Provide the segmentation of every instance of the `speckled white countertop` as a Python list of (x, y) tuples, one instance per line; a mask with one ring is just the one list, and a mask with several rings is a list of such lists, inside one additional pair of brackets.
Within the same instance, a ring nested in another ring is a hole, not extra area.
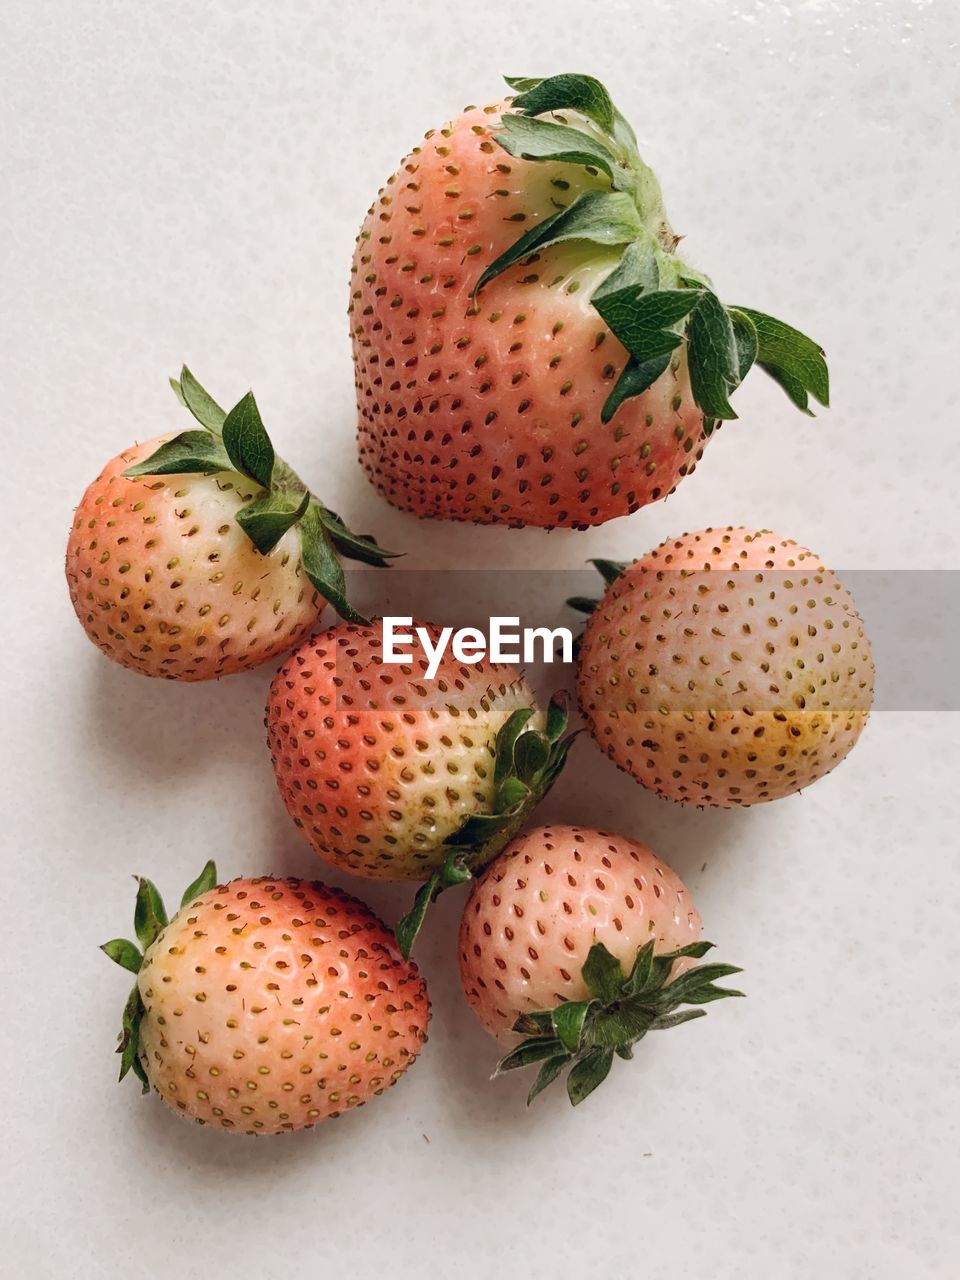
[[(3, 1275), (108, 1280), (299, 1275), (517, 1277), (707, 1276), (712, 1280), (948, 1278), (958, 1275), (958, 715), (936, 710), (880, 710), (844, 767), (802, 796), (749, 812), (687, 812), (656, 801), (581, 742), (567, 780), (543, 812), (640, 835), (684, 875), (724, 956), (740, 960), (749, 997), (653, 1044), (575, 1113), (560, 1093), (525, 1112), (522, 1081), (486, 1082), (495, 1051), (462, 1001), (452, 962), (456, 903), (440, 907), (420, 950), (435, 1006), (429, 1050), (402, 1084), (374, 1106), (314, 1133), (249, 1143), (188, 1126), (113, 1078), (112, 1046), (125, 983), (96, 948), (129, 920), (134, 870), (175, 891), (214, 853), (224, 874), (323, 871), (289, 822), (274, 789), (260, 723), (268, 669), (212, 687), (165, 687), (112, 667), (81, 636), (60, 575), (71, 509), (102, 462), (123, 446), (181, 421), (165, 379), (185, 360), (215, 388), (254, 388), (277, 440), (348, 516), (424, 566), (570, 567), (593, 555), (629, 557), (684, 529), (729, 522), (771, 526), (814, 548), (841, 570), (955, 568), (958, 558), (956, 403), (956, 47), (960, 26), (954, 5), (918, 0), (568, 3), (409, 4), (159, 0), (5, 0), (0, 41), (4, 478), (5, 659), (0, 677), (6, 731), (2, 977)], [(345, 284), (355, 230), (375, 190), (418, 136), (469, 101), (497, 98), (500, 72), (531, 74), (586, 70), (606, 80), (662, 180), (673, 222), (722, 291), (785, 316), (821, 339), (832, 361), (833, 410), (808, 422), (758, 376), (737, 398), (742, 421), (723, 428), (697, 473), (667, 502), (585, 535), (419, 525), (380, 502), (355, 463)], [(402, 896), (381, 885), (365, 894), (392, 921)]]

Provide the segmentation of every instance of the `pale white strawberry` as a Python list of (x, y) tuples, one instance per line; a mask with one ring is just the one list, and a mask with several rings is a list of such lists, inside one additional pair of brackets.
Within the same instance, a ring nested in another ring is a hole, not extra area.
[(616, 764), (659, 795), (687, 803), (733, 807), (776, 799), (806, 787), (834, 768), (854, 746), (866, 723), (873, 698), (874, 666), (869, 639), (850, 593), (820, 558), (791, 540), (764, 529), (705, 529), (669, 540), (630, 566), (614, 566), (608, 590), (589, 616), (579, 651), (577, 690), (582, 713), (597, 743)]
[[(615, 1055), (630, 1058), (633, 1045), (649, 1031), (662, 1029), (701, 1015), (702, 1009), (676, 1011), (680, 1004), (700, 1005), (734, 992), (712, 985), (716, 979), (739, 971), (728, 965), (693, 965), (712, 945), (700, 941), (701, 920), (693, 901), (676, 873), (643, 844), (606, 832), (571, 825), (533, 829), (515, 839), (475, 881), (462, 916), (458, 948), (461, 979), (466, 998), (485, 1028), (504, 1043), (516, 1045), (500, 1062), (501, 1071), (538, 1063), (542, 1065), (530, 1099), (569, 1066), (568, 1093), (575, 1104), (583, 1099), (605, 1078)], [(518, 1033), (529, 1037), (516, 1046)]]
[(132, 1068), (147, 1090), (151, 1085), (178, 1113), (227, 1132), (265, 1134), (306, 1128), (360, 1105), (395, 1083), (416, 1058), (426, 1038), (429, 1009), (425, 986), (414, 964), (401, 958), (394, 936), (364, 903), (338, 889), (296, 879), (263, 876), (217, 885), (215, 867), (209, 863), (169, 923), (159, 893), (148, 880), (140, 879), (135, 924), (143, 954), (134, 943), (120, 938), (103, 945), (108, 956), (138, 975), (124, 1014), (120, 1079)]

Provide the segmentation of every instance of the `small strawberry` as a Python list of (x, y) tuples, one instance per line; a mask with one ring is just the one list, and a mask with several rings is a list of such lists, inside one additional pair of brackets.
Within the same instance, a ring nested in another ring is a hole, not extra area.
[(374, 485), (392, 504), (425, 517), (550, 527), (595, 525), (665, 497), (693, 470), (717, 422), (737, 417), (728, 399), (755, 362), (773, 377), (798, 407), (807, 412), (809, 395), (827, 404), (828, 376), (821, 349), (797, 330), (757, 311), (721, 305), (707, 277), (681, 261), (656, 178), (640, 158), (635, 135), (599, 82), (584, 75), (560, 75), (541, 80), (507, 79), (519, 96), (480, 109), (472, 107), (415, 148), (381, 190), (360, 232), (353, 262), (350, 309), (358, 404), (360, 460)]
[(870, 644), (850, 593), (813, 553), (769, 531), (705, 530), (668, 541), (629, 567), (596, 561), (609, 585), (600, 603), (577, 599), (573, 605), (592, 610), (579, 649), (577, 691), (584, 718), (599, 747), (623, 770), (661, 796), (687, 803), (731, 808), (784, 797), (816, 781), (841, 761), (855, 744), (867, 720), (873, 696), (874, 670)]
[(567, 714), (557, 699), (543, 716), (522, 676), (511, 666), (487, 662), (461, 663), (447, 649), (434, 679), (426, 679), (428, 660), (418, 627), (426, 631), (435, 645), (440, 628), (415, 624), (410, 662), (395, 666), (384, 662), (382, 621), (363, 627), (343, 622), (308, 640), (286, 662), (273, 682), (265, 715), (269, 742), (280, 793), (294, 821), (322, 859), (364, 877), (426, 881), (413, 915), (397, 928), (406, 955), (431, 899), (446, 886), (463, 880), (500, 850), (546, 792), (562, 767), (571, 739), (563, 737)]
[(311, 628), (325, 602), (330, 601), (344, 617), (361, 618), (346, 600), (343, 571), (337, 554), (383, 566), (388, 555), (372, 539), (352, 534), (335, 514), (325, 507), (274, 452), (250, 392), (226, 415), (185, 368), (173, 388), (203, 428), (171, 437), (162, 436), (115, 456), (86, 491), (75, 515), (67, 549), (66, 572), (72, 603), (88, 636), (115, 662), (147, 675), (189, 681), (214, 678), (256, 666), (290, 647)]
[(701, 919), (677, 875), (642, 844), (604, 832), (566, 825), (530, 830), (509, 844), (474, 883), (462, 917), (459, 939), (460, 974), (465, 996), (484, 1027), (501, 1040), (515, 1044), (518, 1033), (527, 1037), (500, 1061), (499, 1072), (537, 1063), (542, 1064), (528, 1102), (568, 1067), (567, 1091), (574, 1106), (603, 1082), (615, 1056), (630, 1059), (633, 1045), (647, 1033), (703, 1016), (703, 1009), (676, 1011), (681, 1004), (701, 1005), (739, 992), (713, 986), (715, 980), (740, 971), (729, 965), (690, 966), (713, 945), (700, 941)]
[(134, 926), (143, 952), (131, 941), (116, 938), (101, 948), (112, 960), (138, 975), (123, 1014), (120, 1080), (132, 1069), (147, 1093), (151, 1084), (181, 1115), (237, 1133), (270, 1134), (310, 1127), (379, 1095), (411, 1066), (426, 1039), (429, 1010), (426, 989), (415, 965), (400, 958), (393, 935), (363, 902), (337, 889), (292, 878), (259, 877), (218, 885), (215, 865), (209, 861), (169, 923), (160, 895), (150, 881), (139, 877)]

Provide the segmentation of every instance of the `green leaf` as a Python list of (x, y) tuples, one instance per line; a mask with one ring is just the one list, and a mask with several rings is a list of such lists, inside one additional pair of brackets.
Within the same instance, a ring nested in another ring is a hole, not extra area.
[(589, 561), (600, 574), (604, 582), (608, 587), (622, 575), (632, 562), (624, 561), (617, 561), (600, 558), (594, 558)]
[(185, 906), (217, 886), (217, 872), (215, 863), (212, 859), (207, 861), (199, 876), (185, 890), (181, 899), (181, 908)]
[(653, 951), (654, 941), (652, 937), (649, 942), (645, 942), (642, 947), (637, 947), (637, 952), (623, 988), (625, 995), (634, 996), (640, 991), (646, 990), (653, 975)]
[(207, 432), (193, 430), (183, 433), (164, 443), (148, 458), (125, 469), (124, 476), (131, 477), (195, 473), (210, 474), (234, 470), (233, 465), (221, 442)]
[(565, 1049), (572, 1053), (577, 1053), (580, 1049), (586, 1018), (591, 1006), (589, 1001), (571, 1001), (559, 1004), (553, 1011), (552, 1020), (556, 1034)]
[(594, 291), (590, 301), (602, 300), (625, 289), (631, 289), (642, 292), (654, 292), (660, 289), (661, 282), (660, 267), (656, 251), (647, 240), (637, 240), (626, 247), (618, 264)]
[(444, 843), (460, 849), (474, 850), (482, 848), (491, 838), (501, 832), (508, 820), (508, 815), (498, 812), (472, 814), (465, 818), (458, 829), (445, 838)]
[(403, 555), (381, 548), (372, 535), (358, 535), (352, 532), (338, 515), (317, 503), (320, 519), (336, 549), (343, 556), (379, 567), (388, 567), (388, 560)]
[(697, 989), (685, 997), (687, 1003), (700, 1005), (727, 998), (745, 998), (745, 993), (737, 989), (723, 988), (715, 986), (711, 984)]
[(138, 973), (142, 964), (142, 955), (139, 949), (131, 942), (125, 939), (114, 939), (101, 945), (101, 949), (111, 960), (133, 973)]
[(153, 883), (145, 877), (137, 877), (138, 887), (135, 909), (135, 932), (145, 952), (169, 921), (160, 893)]
[(518, 708), (511, 714), (498, 731), (495, 742), (495, 757), (494, 780), (495, 786), (499, 786), (513, 772), (514, 748), (517, 740), (534, 713), (534, 707)]
[(183, 365), (179, 382), (171, 378), (171, 384), (181, 401), (205, 429), (215, 435), (221, 435), (226, 415), (224, 411), (194, 377), (187, 367)]
[(511, 1029), (519, 1034), (538, 1036), (553, 1034), (553, 1017), (550, 1011), (543, 1010), (520, 1014)]
[(595, 942), (591, 947), (581, 971), (584, 982), (592, 995), (605, 1004), (615, 1001), (619, 998), (624, 985), (624, 974), (619, 960), (610, 953), (603, 943)]
[(685, 289), (644, 292), (635, 287), (630, 287), (599, 297), (595, 293), (591, 300), (604, 321), (628, 352), (642, 364), (672, 352), (682, 343), (681, 335), (672, 328), (697, 307), (699, 295), (694, 291)]
[(610, 394), (601, 409), (601, 421), (606, 424), (612, 419), (625, 400), (641, 395), (667, 371), (671, 356), (667, 353), (642, 362), (630, 356)]
[(567, 735), (562, 740), (555, 744), (551, 758), (538, 783), (537, 790), (537, 799), (542, 799), (550, 790), (565, 766), (567, 757), (574, 741), (584, 730), (580, 729)]
[(567, 1092), (572, 1105), (577, 1106), (601, 1084), (609, 1073), (613, 1059), (613, 1050), (593, 1047), (572, 1068), (567, 1078)]
[(645, 995), (619, 1001), (609, 1008), (598, 1012), (591, 1024), (590, 1033), (591, 1043), (615, 1050), (619, 1046), (625, 1043), (633, 1044), (647, 1033), (656, 1015), (656, 1008), (651, 1006), (650, 998)]
[(309, 490), (303, 493), (298, 503), (285, 493), (274, 491), (252, 501), (236, 513), (236, 520), (258, 550), (265, 555), (272, 551), (285, 533), (303, 517), (311, 500)]
[(677, 1025), (706, 1016), (706, 1009), (696, 1008), (661, 1016), (655, 1019), (650, 1026), (651, 1030), (669, 1029)]
[(542, 78), (515, 77), (507, 76), (503, 76), (504, 80), (510, 87), (519, 92), (527, 92), (542, 83)]
[(147, 1093), (149, 1086), (145, 1074), (138, 1060), (140, 1022), (142, 1018), (144, 1010), (138, 986), (134, 985), (123, 1010), (121, 1039), (118, 1049), (121, 1059), (118, 1081), (122, 1081), (132, 1067), (143, 1087), (142, 1091)]
[[(672, 980), (665, 989), (672, 1004), (708, 1002), (698, 998), (704, 993), (709, 991), (716, 980), (742, 972), (740, 968), (726, 964), (697, 965)], [(720, 997), (710, 995), (711, 999)]]
[(751, 319), (743, 311), (733, 308), (727, 308), (733, 328), (737, 351), (738, 381), (742, 383), (756, 360), (758, 353), (758, 336), (756, 328)]
[(599, 599), (587, 597), (576, 596), (567, 598), (565, 603), (570, 607), (577, 611), (587, 615), (592, 614), (599, 603)]
[(557, 1078), (571, 1058), (568, 1054), (562, 1053), (551, 1057), (544, 1061), (532, 1087), (528, 1093), (526, 1102), (528, 1107), (537, 1096)]
[(517, 775), (521, 782), (529, 786), (535, 782), (547, 764), (551, 755), (552, 745), (545, 733), (529, 729), (521, 734), (514, 747), (514, 765)]
[(693, 399), (706, 416), (723, 420), (735, 419), (737, 415), (729, 404), (728, 396), (739, 380), (737, 345), (730, 317), (716, 295), (709, 291), (690, 291), (698, 301), (687, 323), (687, 355)]
[(410, 911), (399, 920), (394, 932), (402, 955), (406, 960), (410, 958), (415, 940), (423, 923), (428, 909), (439, 886), (439, 873), (434, 872), (428, 880), (421, 885), (416, 894)]
[(539, 1037), (524, 1042), (510, 1051), (500, 1059), (493, 1075), (500, 1075), (510, 1070), (519, 1069), (564, 1051), (559, 1039), (552, 1037)]
[(531, 787), (514, 774), (502, 781), (495, 794), (495, 808), (497, 814), (506, 816), (512, 814), (516, 808), (527, 800), (531, 792)]
[(569, 206), (550, 215), (519, 237), (515, 243), (488, 266), (479, 277), (473, 291), (475, 295), (488, 283), (515, 264), (558, 243), (574, 240), (585, 240), (604, 245), (628, 244), (643, 230), (634, 202), (624, 192), (587, 192), (577, 197)]
[(545, 732), (550, 743), (556, 743), (562, 736), (567, 726), (569, 718), (569, 700), (567, 695), (563, 690), (553, 694), (550, 699), (547, 710)]
[(304, 571), (316, 589), (336, 610), (341, 617), (348, 621), (366, 625), (369, 621), (349, 603), (346, 597), (346, 584), (342, 566), (320, 516), (317, 504), (312, 500), (300, 522), (301, 556)]
[(786, 390), (795, 405), (809, 413), (807, 395), (811, 395), (823, 406), (829, 405), (829, 376), (822, 347), (799, 331), (767, 314), (744, 307), (737, 307), (732, 309), (741, 313), (752, 322), (756, 330), (758, 342), (757, 362)]
[(603, 144), (586, 133), (571, 127), (516, 114), (502, 116), (500, 128), (494, 133), (494, 140), (512, 156), (529, 160), (576, 164), (600, 171), (607, 175), (617, 189), (629, 188), (634, 180), (632, 174), (619, 165), (612, 152)]
[(139, 1058), (139, 1054), (135, 1054), (131, 1063), (131, 1067), (135, 1076), (141, 1084), (141, 1094), (147, 1094), (150, 1090), (150, 1082)]
[[(559, 74), (537, 82), (530, 82), (530, 87), (514, 100), (512, 106), (530, 116), (563, 110), (575, 110), (591, 119), (605, 132), (610, 132), (614, 126), (615, 110), (608, 92), (602, 83), (590, 76), (575, 74)], [(507, 80), (513, 88), (519, 87), (515, 82)]]
[(714, 948), (714, 943), (704, 940), (699, 940), (667, 953), (662, 953), (656, 959), (666, 962), (668, 969), (676, 959), (693, 958), (700, 959), (708, 952)]
[(254, 396), (251, 390), (227, 414), (223, 424), (223, 443), (236, 469), (266, 489), (270, 488), (275, 459), (274, 450), (262, 421)]

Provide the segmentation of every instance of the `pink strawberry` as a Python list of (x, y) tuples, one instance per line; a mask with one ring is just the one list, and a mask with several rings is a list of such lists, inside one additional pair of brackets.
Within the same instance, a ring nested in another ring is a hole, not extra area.
[(459, 940), (460, 974), (466, 998), (488, 1032), (508, 1043), (516, 1043), (518, 1033), (528, 1036), (500, 1063), (500, 1071), (537, 1063), (543, 1064), (529, 1100), (569, 1066), (568, 1091), (575, 1105), (603, 1081), (615, 1055), (630, 1058), (632, 1046), (650, 1030), (662, 1029), (702, 1015), (702, 1010), (675, 1011), (680, 1004), (699, 1005), (735, 992), (712, 986), (715, 979), (740, 971), (728, 965), (689, 966), (712, 946), (700, 940), (701, 918), (678, 876), (644, 845), (610, 833), (572, 826), (556, 826), (527, 831), (503, 850), (474, 883), (462, 917)]
[(159, 437), (118, 454), (88, 488), (76, 512), (67, 548), (66, 571), (73, 606), (89, 637), (113, 660), (142, 674), (189, 681), (220, 677), (260, 664), (288, 648), (309, 631), (327, 600), (349, 617), (359, 617), (345, 599), (343, 573), (336, 552), (382, 566), (387, 555), (370, 539), (356, 537), (312, 495), (284, 462), (275, 456), (251, 393), (226, 415), (185, 369), (173, 387), (204, 429)]
[(520, 96), (482, 108), (471, 107), (412, 151), (379, 193), (359, 234), (353, 265), (350, 306), (359, 417), (359, 454), (370, 479), (389, 501), (420, 516), (547, 527), (596, 525), (666, 496), (693, 470), (716, 423), (736, 416), (727, 397), (756, 362), (806, 411), (809, 395), (827, 403), (828, 376), (820, 347), (794, 329), (760, 312), (721, 305), (706, 277), (680, 261), (656, 178), (639, 157), (635, 136), (600, 83), (585, 75), (560, 75), (543, 80), (508, 80)]
[[(306, 642), (286, 662), (273, 682), (266, 713), (269, 742), (281, 795), (296, 824), (323, 859), (359, 875), (376, 878), (426, 880), (444, 867), (461, 835), (469, 846), (503, 834), (504, 822), (514, 822), (541, 795), (559, 766), (555, 746), (563, 727), (554, 708), (548, 725), (523, 677), (511, 666), (486, 662), (460, 663), (447, 649), (434, 679), (426, 678), (428, 659), (421, 641), (415, 635), (410, 663), (395, 666), (384, 662), (382, 621), (363, 627), (342, 622)], [(435, 643), (440, 629), (417, 622)]]
[(180, 1114), (234, 1133), (269, 1134), (310, 1127), (379, 1095), (411, 1066), (426, 1039), (430, 1003), (416, 965), (400, 958), (393, 935), (361, 901), (339, 890), (296, 879), (261, 877), (218, 885), (212, 861), (185, 894), (180, 909), (169, 922), (159, 894), (151, 882), (140, 878), (134, 924), (143, 953), (131, 942), (120, 938), (103, 945), (108, 956), (138, 976), (124, 1012), (120, 1080), (132, 1069), (148, 1092), (150, 1084)]
[(705, 530), (670, 540), (627, 568), (599, 561), (610, 586), (589, 617), (579, 651), (577, 689), (583, 715), (597, 743), (621, 769), (661, 796), (687, 803), (732, 807), (776, 799), (808, 786), (836, 766), (855, 744), (867, 720), (873, 696), (874, 668), (869, 641), (850, 593), (813, 553), (769, 531)]

